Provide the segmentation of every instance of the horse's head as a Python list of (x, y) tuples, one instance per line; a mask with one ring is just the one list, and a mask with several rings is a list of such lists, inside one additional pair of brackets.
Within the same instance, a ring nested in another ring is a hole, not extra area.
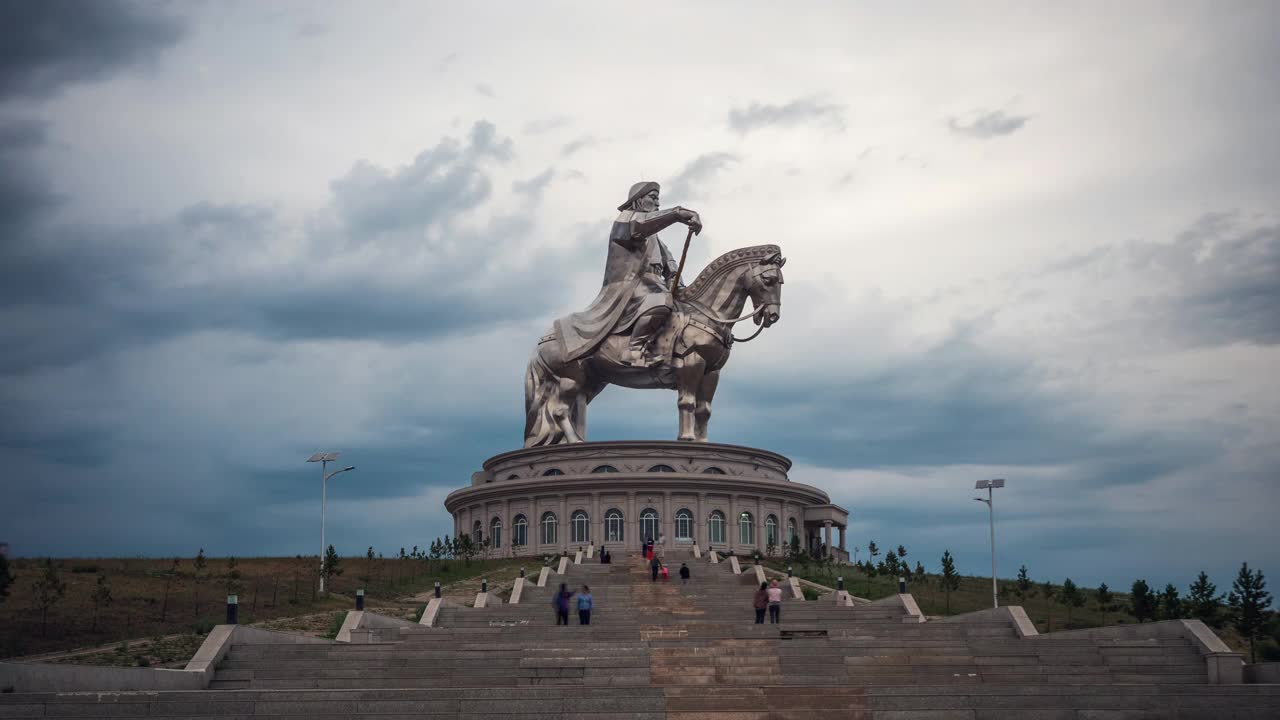
[(746, 274), (747, 289), (756, 310), (760, 311), (753, 319), (757, 325), (762, 323), (766, 328), (779, 321), (782, 287), (784, 282), (782, 268), (786, 260), (779, 251), (763, 259)]

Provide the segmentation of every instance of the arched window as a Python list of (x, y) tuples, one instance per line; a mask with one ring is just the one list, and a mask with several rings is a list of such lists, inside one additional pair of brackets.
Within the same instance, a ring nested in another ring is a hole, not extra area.
[(589, 519), (585, 511), (579, 510), (573, 513), (571, 517), (571, 542), (576, 543), (585, 543), (589, 542)]
[(708, 519), (708, 543), (724, 544), (726, 540), (725, 518), (724, 514), (717, 510), (712, 512)]
[(725, 471), (717, 467), (712, 466), (705, 469), (701, 472), (704, 474), (725, 475), (726, 473)]
[(777, 518), (771, 514), (767, 516), (765, 525), (766, 529), (766, 547), (771, 546), (778, 547), (778, 525)]
[(541, 520), (542, 532), (542, 544), (553, 545), (557, 543), (557, 519), (553, 512), (548, 511), (544, 513)]
[(663, 464), (659, 464), (649, 468), (648, 472), (675, 472), (674, 468), (670, 466)]
[(754, 536), (754, 526), (752, 514), (744, 510), (739, 517), (739, 543), (745, 545), (754, 545), (755, 541)]
[(489, 534), (494, 549), (501, 548), (502, 536), (502, 529), (501, 518), (495, 517), (491, 520)]
[(477, 545), (481, 543), (483, 538), (483, 527), (480, 520), (476, 520), (473, 526), (472, 539)]
[(640, 519), (640, 529), (641, 539), (646, 541), (651, 539), (656, 542), (659, 538), (659, 516), (656, 510), (650, 508), (646, 508), (641, 512)]
[(610, 509), (606, 514), (605, 520), (606, 526), (606, 541), (611, 542), (622, 542), (624, 539), (624, 520), (623, 515), (618, 509)]
[(798, 538), (798, 533), (797, 524), (795, 518), (788, 518), (788, 533), (787, 542), (789, 546), (793, 540)]
[(608, 465), (602, 465), (596, 467), (590, 472), (594, 474), (603, 473), (616, 473), (619, 471), (614, 466)]
[(519, 479), (519, 475), (515, 474), (511, 474), (506, 478), (509, 482), (511, 480), (515, 480)]
[(563, 471), (556, 468), (550, 468), (542, 473), (542, 476), (557, 476), (564, 475)]
[(516, 546), (524, 546), (528, 544), (527, 539), (527, 533), (528, 523), (524, 514), (519, 514), (515, 516), (513, 523), (513, 535), (512, 544)]
[(693, 515), (688, 509), (679, 509), (674, 516), (675, 526), (675, 535), (677, 540), (691, 541), (693, 539), (692, 535)]

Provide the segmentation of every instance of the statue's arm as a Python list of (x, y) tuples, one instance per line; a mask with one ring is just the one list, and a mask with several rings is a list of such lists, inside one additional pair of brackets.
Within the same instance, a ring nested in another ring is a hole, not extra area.
[(695, 233), (701, 230), (700, 218), (696, 212), (678, 206), (650, 213), (623, 211), (615, 221), (611, 233), (610, 239), (631, 249), (638, 249), (647, 237), (677, 223), (683, 223), (695, 228)]

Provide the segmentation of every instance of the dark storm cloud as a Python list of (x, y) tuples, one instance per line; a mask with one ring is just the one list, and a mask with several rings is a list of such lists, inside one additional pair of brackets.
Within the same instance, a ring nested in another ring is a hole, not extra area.
[(41, 0), (37, 2), (15, 1), (0, 3), (0, 100), (14, 96), (47, 97), (72, 84), (100, 80), (125, 67), (151, 62), (164, 50), (176, 44), (185, 31), (182, 21), (159, 12), (154, 4), (110, 1), (80, 2), (73, 0)]
[(782, 105), (768, 104), (754, 102), (745, 107), (731, 109), (728, 114), (729, 126), (740, 133), (746, 133), (760, 128), (776, 126), (783, 127), (790, 127), (803, 124), (819, 124), (833, 127), (841, 131), (845, 130), (844, 106), (820, 102), (815, 98), (800, 98)]
[(966, 122), (954, 117), (948, 118), (947, 125), (950, 130), (955, 133), (979, 139), (991, 139), (1012, 134), (1023, 128), (1031, 116), (1010, 115), (1000, 110), (979, 113), (973, 120)]
[(698, 156), (677, 173), (669, 182), (664, 192), (669, 198), (678, 197), (684, 199), (699, 197), (706, 185), (720, 173), (738, 163), (741, 158), (730, 153), (722, 152), (713, 152)]
[(11, 244), (17, 226), (57, 204), (58, 198), (45, 174), (31, 159), (32, 152), (45, 144), (47, 124), (41, 121), (25, 118), (0, 118), (0, 230), (5, 230), (6, 237), (0, 241), (5, 247)]

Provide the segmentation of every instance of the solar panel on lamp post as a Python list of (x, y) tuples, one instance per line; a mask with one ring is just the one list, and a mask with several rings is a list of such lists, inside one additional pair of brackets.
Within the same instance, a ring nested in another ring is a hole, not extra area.
[(999, 608), (998, 601), (997, 576), (994, 531), (993, 488), (1003, 488), (1005, 484), (1005, 479), (978, 480), (975, 485), (975, 489), (988, 489), (988, 498), (974, 498), (974, 500), (987, 504), (989, 511), (992, 566), (992, 580), (993, 608)]
[(341, 452), (316, 452), (306, 462), (322, 462), (322, 497), (321, 520), (321, 544), (319, 590), (321, 594), (325, 594), (325, 558), (327, 547), (325, 543), (325, 521), (327, 480), (338, 474), (356, 469), (352, 465), (330, 473), (326, 471), (327, 463), (336, 461)]

